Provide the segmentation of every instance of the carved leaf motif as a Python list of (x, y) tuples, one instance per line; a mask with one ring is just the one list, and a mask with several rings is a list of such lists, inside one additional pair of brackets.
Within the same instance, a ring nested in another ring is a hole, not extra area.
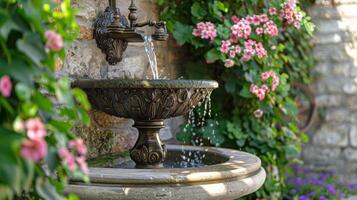
[[(106, 59), (107, 61), (110, 65), (114, 65), (121, 61), (122, 60), (122, 56), (128, 45), (127, 41), (115, 39), (108, 37), (107, 31), (107, 27), (111, 25), (114, 20), (114, 12), (112, 8), (111, 7), (107, 7), (104, 13), (100, 13), (97, 18), (97, 19), (94, 24), (94, 36), (96, 40), (98, 48), (100, 48), (105, 55), (106, 55)], [(121, 16), (120, 20), (122, 25), (127, 26), (128, 26), (128, 22), (125, 16)]]

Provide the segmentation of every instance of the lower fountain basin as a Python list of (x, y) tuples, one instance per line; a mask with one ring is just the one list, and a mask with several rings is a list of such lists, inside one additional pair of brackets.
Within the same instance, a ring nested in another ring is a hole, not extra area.
[[(169, 200), (230, 200), (238, 198), (254, 192), (262, 186), (265, 180), (266, 175), (259, 158), (253, 155), (239, 151), (220, 148), (208, 147), (198, 147), (175, 145), (167, 145), (168, 159), (163, 163), (164, 168), (152, 169), (129, 169), (130, 167), (126, 161), (119, 163), (114, 161), (103, 164), (105, 168), (90, 168), (90, 172), (91, 184), (86, 184), (77, 179), (72, 179), (70, 184), (66, 191), (68, 193), (73, 193), (77, 195), (82, 199), (92, 200), (96, 199), (109, 200), (129, 199), (132, 200), (156, 200), (154, 199)], [(189, 156), (194, 155), (206, 155), (199, 164), (185, 165), (179, 165), (184, 161), (190, 163)], [(124, 169), (114, 167), (126, 167)]]

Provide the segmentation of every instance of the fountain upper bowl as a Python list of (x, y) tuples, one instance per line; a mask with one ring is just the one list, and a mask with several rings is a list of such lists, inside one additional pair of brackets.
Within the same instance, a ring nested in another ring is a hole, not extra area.
[(71, 86), (83, 89), (87, 94), (89, 100), (94, 108), (111, 115), (118, 117), (131, 118), (137, 121), (150, 121), (161, 120), (186, 114), (201, 102), (208, 97), (215, 88), (218, 88), (218, 84), (216, 81), (200, 80), (138, 80), (116, 79), (110, 80), (76, 80)]

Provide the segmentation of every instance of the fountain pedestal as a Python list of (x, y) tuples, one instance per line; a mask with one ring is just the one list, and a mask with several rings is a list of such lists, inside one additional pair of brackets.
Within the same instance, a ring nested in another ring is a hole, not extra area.
[(134, 127), (138, 129), (139, 135), (136, 143), (130, 151), (130, 156), (132, 160), (136, 163), (136, 168), (156, 168), (163, 167), (161, 163), (165, 160), (166, 156), (166, 149), (165, 145), (161, 142), (159, 134), (160, 129), (165, 127), (163, 120), (156, 120), (154, 121), (135, 121)]

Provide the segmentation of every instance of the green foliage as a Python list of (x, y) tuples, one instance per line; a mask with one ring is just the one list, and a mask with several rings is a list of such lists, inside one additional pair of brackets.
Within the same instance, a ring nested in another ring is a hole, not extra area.
[[(10, 97), (0, 96), (0, 199), (11, 199), (15, 197), (28, 197), (32, 199), (63, 199), (61, 193), (70, 173), (68, 167), (61, 162), (58, 156), (58, 149), (67, 145), (68, 141), (77, 138), (70, 130), (77, 123), (90, 123), (86, 112), (90, 107), (85, 94), (80, 89), (72, 89), (67, 78), (56, 79), (55, 74), (55, 63), (65, 57), (65, 50), (53, 51), (45, 47), (46, 42), (45, 31), (50, 30), (57, 32), (65, 42), (70, 42), (77, 37), (78, 28), (75, 22), (75, 11), (71, 8), (70, 0), (57, 1), (47, 0), (0, 0), (0, 77), (9, 76), (13, 87)], [(45, 138), (48, 148), (46, 157), (39, 163), (20, 156), (21, 145), (27, 139), (23, 125), (25, 121), (34, 118), (40, 118), (45, 125), (47, 134)], [(75, 175), (85, 177), (83, 173), (76, 170)], [(71, 194), (70, 199), (76, 199)]]
[(317, 174), (310, 170), (296, 164), (292, 168), (292, 172), (289, 172), (290, 176), (288, 177), (286, 190), (284, 193), (286, 198), (295, 200), (306, 199), (332, 200), (347, 199), (349, 196), (357, 194), (357, 186), (356, 184), (339, 181), (334, 172), (332, 171), (323, 171)]
[[(205, 143), (243, 150), (257, 155), (262, 159), (263, 165), (268, 172), (267, 180), (263, 188), (247, 199), (254, 199), (261, 196), (270, 199), (282, 199), (281, 195), (285, 186), (284, 182), (286, 178), (284, 172), (287, 164), (295, 160), (301, 149), (301, 144), (308, 141), (308, 137), (298, 130), (296, 118), (298, 113), (290, 87), (292, 82), (310, 83), (312, 79), (310, 68), (314, 66), (315, 62), (312, 56), (310, 40), (314, 27), (306, 13), (302, 21), (300, 30), (288, 25), (277, 16), (273, 20), (279, 28), (280, 35), (274, 38), (266, 36), (259, 37), (252, 35), (253, 39), (264, 44), (268, 53), (268, 58), (264, 59), (254, 58), (247, 62), (235, 60), (235, 66), (231, 68), (225, 68), (224, 63), (227, 57), (219, 51), (222, 41), (227, 39), (231, 33), (230, 28), (233, 24), (230, 19), (235, 15), (241, 18), (249, 15), (267, 13), (269, 8), (273, 7), (280, 9), (284, 1), (280, 0), (265, 1), (261, 0), (209, 0), (205, 1), (197, 0), (182, 0), (178, 1), (158, 0), (158, 4), (162, 9), (161, 18), (167, 21), (169, 29), (178, 43), (186, 50), (187, 54), (182, 64), (185, 68), (187, 79), (214, 79), (220, 83), (220, 88), (212, 93), (212, 110), (213, 116), (206, 120), (202, 118), (202, 109), (196, 109), (194, 114), (196, 123), (192, 125), (186, 125), (178, 135), (179, 140), (190, 143), (196, 143), (197, 138), (203, 138)], [(263, 101), (259, 101), (250, 91), (251, 84), (262, 84), (260, 74), (269, 70), (273, 70), (279, 74), (280, 83), (275, 92), (270, 93)], [(217, 37), (212, 41), (205, 40), (191, 35), (198, 22), (211, 22), (216, 25)], [(254, 116), (254, 112), (260, 110), (265, 113), (261, 118)], [(300, 8), (310, 4), (306, 1), (299, 3)]]

